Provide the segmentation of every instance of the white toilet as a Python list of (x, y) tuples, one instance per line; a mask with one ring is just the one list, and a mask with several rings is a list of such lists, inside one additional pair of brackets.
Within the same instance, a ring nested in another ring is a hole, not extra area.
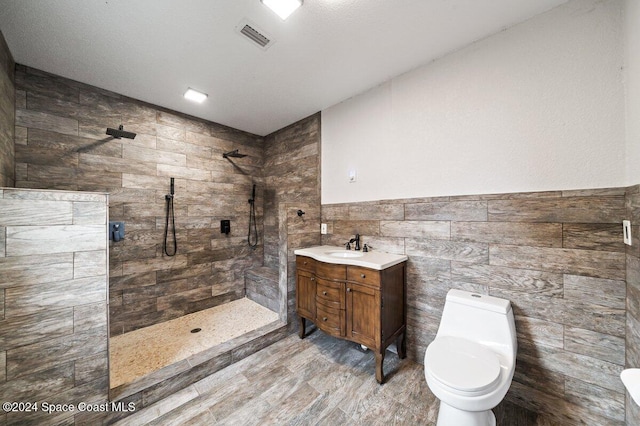
[(424, 360), (426, 382), (433, 393), (440, 401), (439, 412), (437, 426), (494, 426), (496, 422), (495, 416), (491, 410), (500, 403), (508, 391), (514, 374), (517, 344), (513, 311), (509, 300), (459, 290), (451, 289), (447, 295), (441, 322), (435, 339), (427, 348)]

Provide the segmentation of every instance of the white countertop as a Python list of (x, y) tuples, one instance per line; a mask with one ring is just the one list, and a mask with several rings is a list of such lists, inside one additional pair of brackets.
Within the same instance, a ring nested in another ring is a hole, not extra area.
[(374, 250), (366, 252), (351, 250), (348, 251), (341, 247), (333, 246), (316, 246), (307, 248), (295, 250), (293, 254), (310, 257), (316, 260), (328, 263), (358, 266), (379, 270), (382, 270), (405, 261), (409, 258), (405, 255), (400, 255)]

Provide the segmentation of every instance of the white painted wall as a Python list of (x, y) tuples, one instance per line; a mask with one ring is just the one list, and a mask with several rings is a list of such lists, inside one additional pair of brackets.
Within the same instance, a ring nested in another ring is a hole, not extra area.
[(627, 168), (626, 173), (627, 185), (640, 184), (640, 0), (625, 0), (625, 50), (624, 54), (625, 60), (625, 66), (626, 116)]
[[(398, 77), (322, 112), (322, 204), (413, 197), (609, 187), (625, 185), (625, 130), (624, 119), (622, 1), (576, 0)], [(357, 182), (348, 183), (349, 169), (357, 169)]]

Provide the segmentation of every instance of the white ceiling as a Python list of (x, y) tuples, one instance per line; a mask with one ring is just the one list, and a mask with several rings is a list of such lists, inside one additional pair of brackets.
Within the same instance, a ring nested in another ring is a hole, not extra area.
[[(265, 135), (364, 91), (400, 74), (563, 3), (568, 0), (305, 0), (304, 4), (284, 22), (258, 0), (0, 0), (0, 27), (16, 62), (171, 109), (260, 135)], [(246, 18), (276, 41), (269, 49), (263, 50), (237, 33), (235, 28)], [(210, 94), (204, 104), (194, 104), (181, 97), (188, 86)]]

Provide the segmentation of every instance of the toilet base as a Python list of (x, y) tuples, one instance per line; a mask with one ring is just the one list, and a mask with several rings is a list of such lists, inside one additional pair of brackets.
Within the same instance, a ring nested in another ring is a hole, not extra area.
[(437, 420), (437, 426), (458, 426), (462, 425), (469, 426), (496, 426), (496, 419), (492, 410), (480, 411), (464, 411), (453, 407), (441, 401), (440, 400), (439, 412)]

